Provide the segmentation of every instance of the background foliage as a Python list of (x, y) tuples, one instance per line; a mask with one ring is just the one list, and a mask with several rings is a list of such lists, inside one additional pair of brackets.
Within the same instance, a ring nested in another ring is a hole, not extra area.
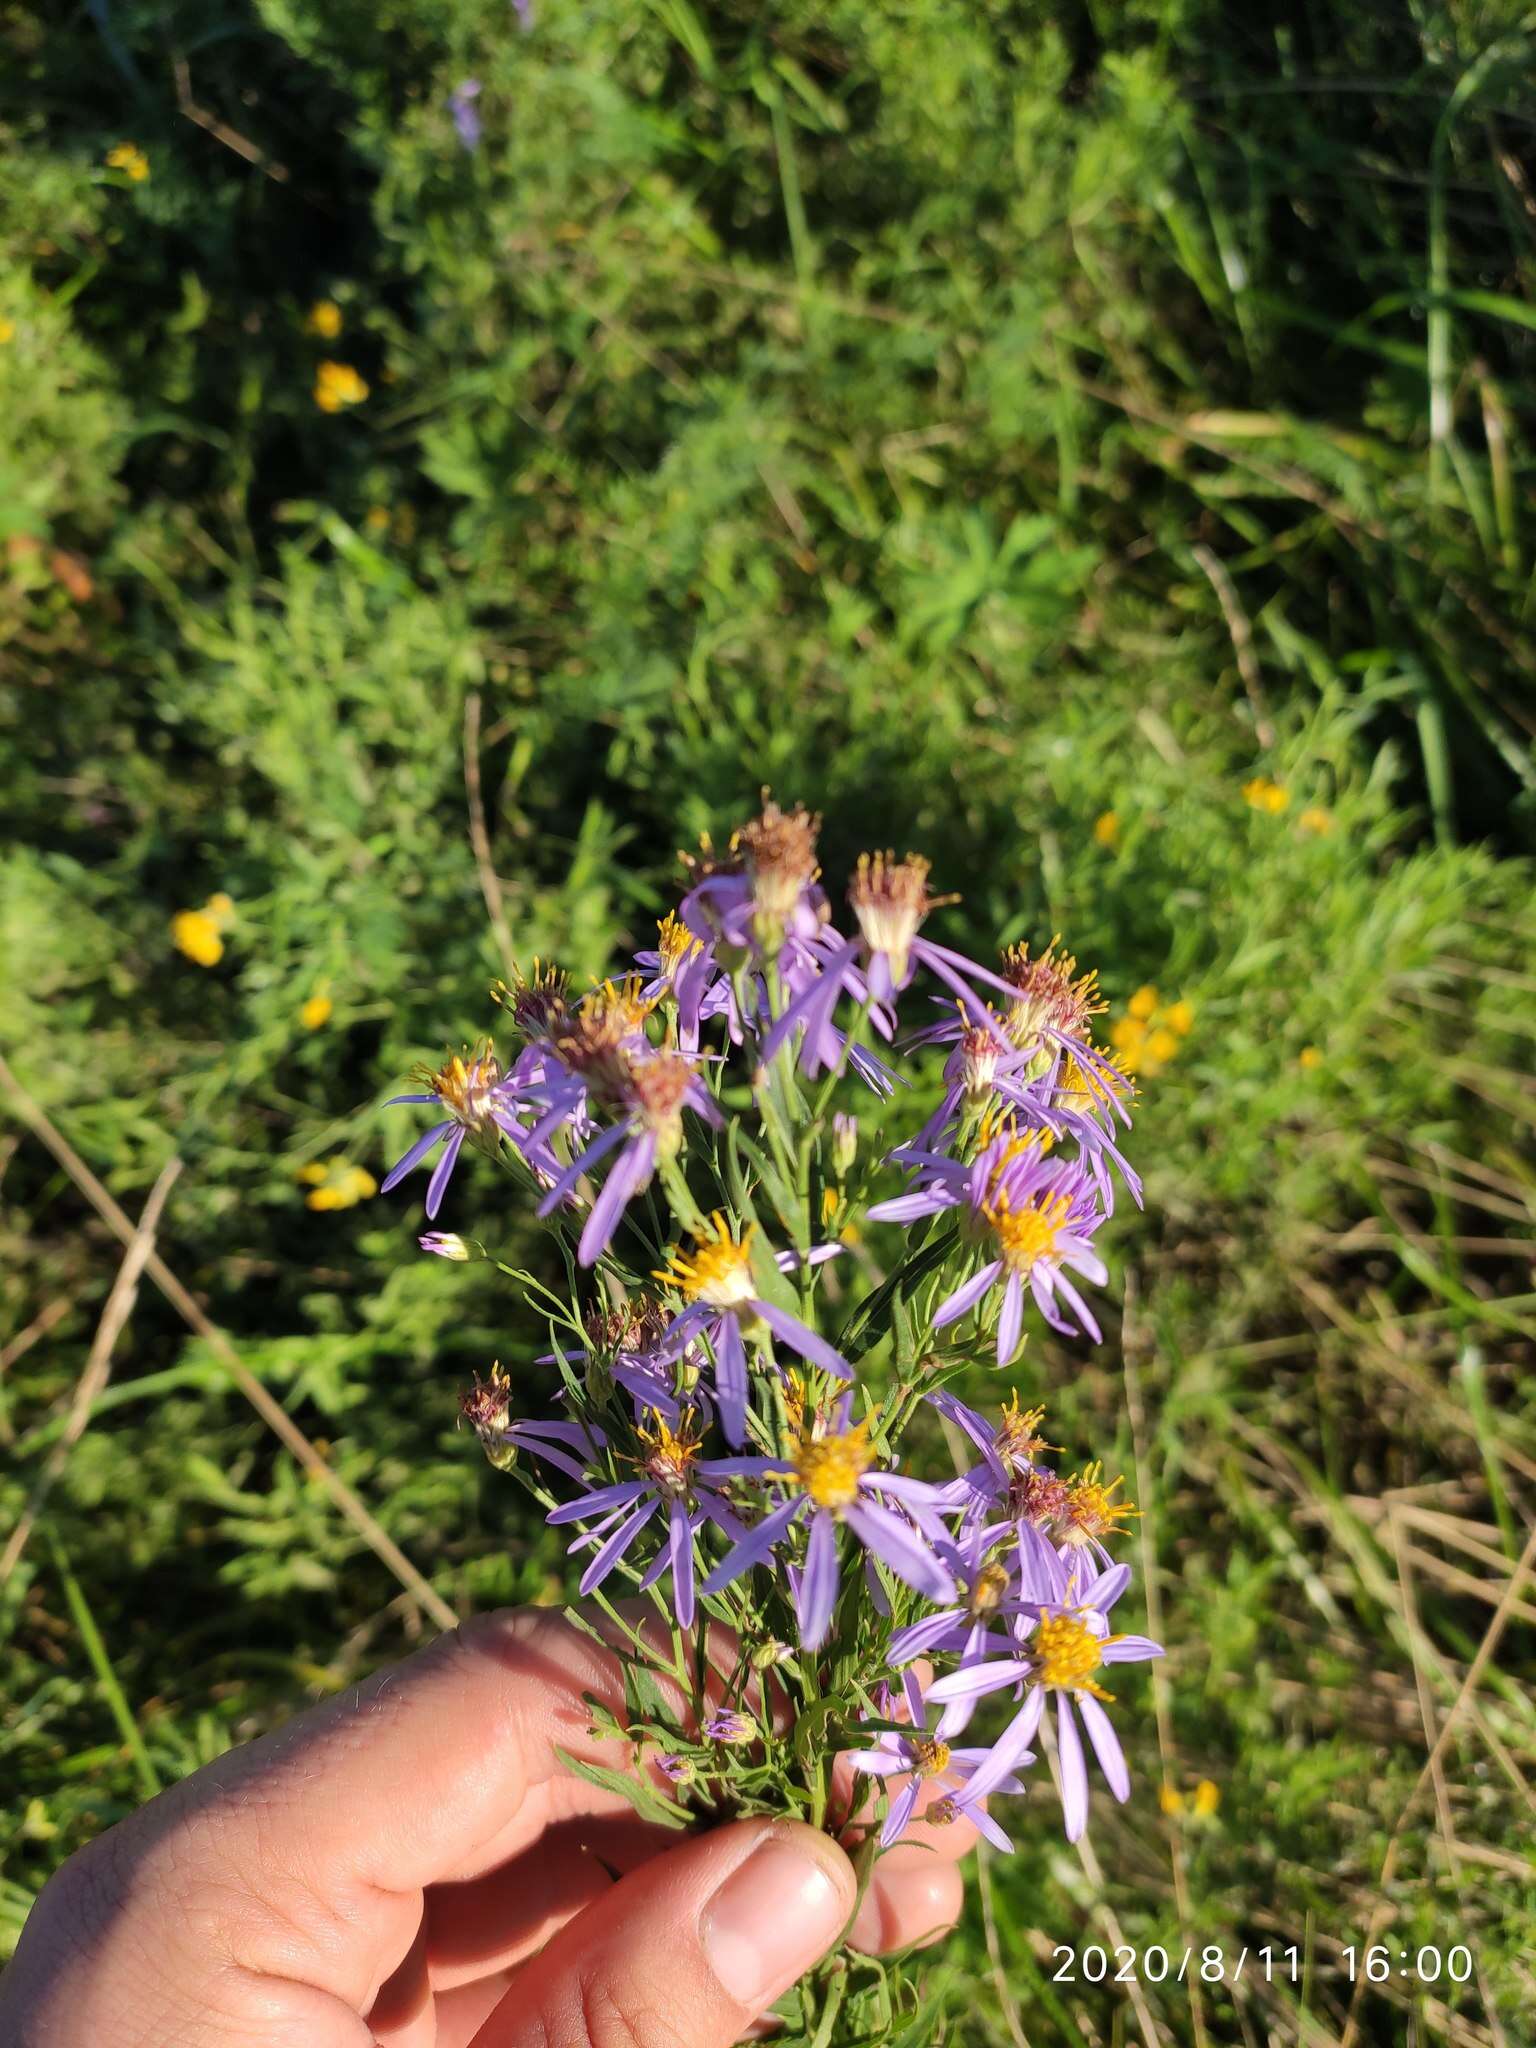
[[(410, 1063), (483, 1029), (508, 949), (595, 972), (666, 904), (673, 847), (743, 816), (761, 782), (825, 812), (828, 866), (882, 843), (931, 854), (962, 943), (1064, 932), (1124, 1014), (1144, 984), (1194, 1020), (1146, 1089), (1137, 1140), (1148, 1214), (1117, 1221), (1126, 1314), (1097, 1355), (1042, 1344), (1020, 1386), (1049, 1400), (1055, 1437), (1129, 1467), (1167, 1674), (1140, 1691), (1139, 1792), (1076, 1859), (1047, 1813), (945, 1954), (967, 2042), (1513, 2041), (1532, 2006), (1533, 1589), (1521, 1568), (1536, 1470), (1531, 1113), (1532, 366), (1536, 191), (1528, 85), (1536, 26), (1511, 0), (1293, 7), (1194, 0), (588, 5), (325, 0), (137, 0), (58, 16), (0, 7), (0, 761), (8, 826), (0, 876), (0, 1051), (130, 1213), (173, 1148), (183, 1160), (159, 1248), (269, 1391), (454, 1607), (561, 1597), (561, 1556), (454, 1429), (456, 1383), (537, 1349), (490, 1286), (414, 1254), (408, 1201), (307, 1208), (304, 1167), (394, 1157), (409, 1113), (377, 1108)], [(142, 1794), (417, 1639), (419, 1609), (231, 1385), (226, 1363), (145, 1285), (96, 1408), (0, 1586), (0, 1759), (22, 1796), (0, 1823), (0, 1918), (10, 1939), (51, 1867)], [(50, 1468), (120, 1254), (89, 1202), (18, 1119), (4, 1141), (0, 1526), (12, 1530)], [(1297, 1945), (1305, 1979), (1201, 1988), (1052, 1983), (1052, 1943)], [(1340, 1943), (1471, 1944), (1474, 1982), (1349, 1995)], [(214, 966), (175, 950), (170, 919), (224, 891), (235, 908)], [(358, 373), (360, 404), (317, 406), (323, 362)], [(449, 99), (471, 77), (483, 135), (465, 147)]]

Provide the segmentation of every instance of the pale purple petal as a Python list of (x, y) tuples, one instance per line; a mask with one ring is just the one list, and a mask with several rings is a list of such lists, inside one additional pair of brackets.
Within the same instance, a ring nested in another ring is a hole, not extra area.
[(1130, 1778), (1122, 1749), (1111, 1722), (1100, 1703), (1089, 1694), (1078, 1698), (1078, 1709), (1105, 1778), (1115, 1798), (1123, 1804), (1130, 1796)]
[(466, 1134), (463, 1126), (458, 1126), (448, 1136), (441, 1156), (430, 1179), (424, 1205), (424, 1211), (429, 1220), (434, 1221), (450, 1179)]
[(606, 1578), (642, 1528), (653, 1516), (660, 1504), (659, 1497), (653, 1496), (641, 1503), (627, 1519), (608, 1537), (589, 1564), (580, 1581), (580, 1591), (584, 1594), (590, 1593)]
[(941, 1328), (958, 1319), (968, 1312), (978, 1303), (995, 1281), (1001, 1269), (1001, 1261), (993, 1261), (983, 1267), (940, 1305), (933, 1317), (934, 1328)]
[(1080, 1839), (1086, 1827), (1089, 1793), (1085, 1759), (1070, 1696), (1062, 1692), (1058, 1704), (1058, 1760), (1061, 1782), (1061, 1795), (1066, 1838), (1073, 1843)]
[(837, 1378), (847, 1380), (853, 1378), (852, 1369), (831, 1346), (793, 1315), (762, 1299), (754, 1299), (752, 1305), (771, 1330), (803, 1358)]
[(930, 1702), (944, 1702), (991, 1693), (1011, 1685), (1021, 1685), (1028, 1681), (1029, 1666), (1016, 1658), (976, 1664), (948, 1674), (930, 1684), (927, 1696)]
[(1124, 1635), (1106, 1642), (1101, 1653), (1104, 1663), (1126, 1663), (1146, 1660), (1167, 1654), (1163, 1646), (1142, 1635)]
[(1020, 1276), (1016, 1272), (1009, 1274), (1005, 1288), (997, 1335), (997, 1362), (1000, 1367), (1006, 1367), (1012, 1360), (1017, 1350), (1022, 1325), (1023, 1287)]
[(894, 1798), (880, 1837), (882, 1846), (889, 1848), (900, 1838), (911, 1820), (921, 1789), (921, 1780), (914, 1776), (911, 1780)]
[(823, 1642), (829, 1628), (838, 1590), (836, 1531), (832, 1516), (823, 1510), (812, 1513), (809, 1527), (806, 1558), (796, 1603), (802, 1643), (806, 1649), (815, 1649)]
[(723, 1428), (728, 1441), (737, 1447), (745, 1441), (749, 1394), (748, 1368), (738, 1319), (733, 1313), (721, 1316), (716, 1336), (717, 1355), (715, 1385)]
[(656, 1141), (654, 1134), (646, 1132), (628, 1145), (612, 1168), (587, 1217), (578, 1246), (578, 1262), (585, 1266), (591, 1266), (607, 1247), (629, 1200), (649, 1181), (655, 1163)]
[(964, 1803), (957, 1802), (957, 1808), (970, 1823), (996, 1848), (1005, 1853), (1012, 1853), (1013, 1843), (1007, 1834), (986, 1811), (979, 1801), (973, 1805), (968, 1801)]
[(776, 1508), (747, 1534), (708, 1575), (702, 1589), (705, 1594), (715, 1593), (756, 1564), (766, 1559), (774, 1544), (784, 1535), (794, 1519), (806, 1504), (804, 1495), (797, 1495)]
[(579, 1499), (559, 1505), (546, 1517), (549, 1523), (556, 1526), (578, 1520), (595, 1520), (613, 1509), (638, 1499), (648, 1488), (643, 1480), (617, 1483), (594, 1491)]
[[(410, 1148), (391, 1169), (381, 1184), (381, 1193), (388, 1193), (423, 1160), (427, 1153), (454, 1128), (451, 1120), (436, 1124), (414, 1142)], [(424, 1097), (420, 1100), (435, 1100), (435, 1097)], [(401, 1100), (419, 1098), (395, 1098)]]
[(581, 1178), (628, 1135), (627, 1125), (620, 1123), (604, 1132), (562, 1172), (541, 1200), (537, 1213), (546, 1217), (567, 1198)]
[(937, 1557), (894, 1514), (864, 1499), (844, 1510), (846, 1520), (860, 1540), (910, 1586), (936, 1601), (952, 1601), (956, 1590), (953, 1579)]
[(967, 1799), (979, 1799), (1001, 1784), (1025, 1758), (1039, 1726), (1045, 1702), (1044, 1690), (1036, 1685), (1031, 1691), (1020, 1710), (992, 1748), (990, 1755), (972, 1774), (966, 1788)]
[(688, 1508), (681, 1499), (673, 1499), (669, 1506), (669, 1547), (672, 1565), (676, 1619), (679, 1627), (685, 1630), (693, 1625), (695, 1610), (695, 1583), (691, 1523)]

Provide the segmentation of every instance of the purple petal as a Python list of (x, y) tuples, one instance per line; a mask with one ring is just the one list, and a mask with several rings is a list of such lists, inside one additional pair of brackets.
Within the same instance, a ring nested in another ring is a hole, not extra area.
[(578, 1246), (578, 1262), (586, 1267), (592, 1265), (609, 1244), (624, 1209), (632, 1197), (649, 1179), (655, 1162), (656, 1138), (648, 1132), (630, 1142), (612, 1168), (587, 1217)]
[[(451, 1120), (438, 1123), (417, 1139), (386, 1176), (381, 1185), (381, 1193), (388, 1193), (417, 1166), (438, 1142), (454, 1128)], [(436, 1098), (427, 1097), (422, 1100), (432, 1100)]]
[(695, 1579), (693, 1565), (692, 1530), (688, 1508), (682, 1500), (674, 1499), (669, 1506), (669, 1545), (673, 1575), (674, 1594), (677, 1624), (685, 1631), (693, 1625), (695, 1611)]
[(1089, 1694), (1078, 1698), (1078, 1709), (1105, 1778), (1115, 1798), (1123, 1804), (1130, 1796), (1129, 1773), (1122, 1749), (1112, 1723), (1099, 1702)]
[(748, 1368), (738, 1318), (732, 1314), (722, 1315), (718, 1328), (715, 1384), (722, 1424), (727, 1440), (735, 1447), (745, 1441), (749, 1394)]
[(979, 1799), (1001, 1784), (1024, 1758), (1039, 1726), (1045, 1703), (1044, 1689), (1037, 1686), (1033, 1688), (1020, 1710), (992, 1748), (990, 1755), (972, 1774), (966, 1787), (967, 1798)]
[(910, 1763), (903, 1757), (875, 1750), (875, 1751), (852, 1753), (849, 1758), (850, 1767), (855, 1771), (882, 1777), (905, 1774), (910, 1768)]
[(816, 1649), (824, 1640), (829, 1629), (838, 1589), (838, 1574), (836, 1532), (832, 1516), (823, 1510), (812, 1513), (809, 1527), (806, 1560), (796, 1602), (802, 1643), (806, 1649)]
[(763, 1300), (754, 1298), (752, 1306), (771, 1330), (803, 1358), (839, 1379), (850, 1380), (853, 1376), (852, 1369), (833, 1348), (793, 1315)]
[(1013, 1844), (1010, 1838), (989, 1814), (978, 1800), (975, 1804), (957, 1802), (958, 1807), (965, 1817), (992, 1845), (1003, 1853), (1013, 1853)]
[(1167, 1654), (1163, 1646), (1142, 1635), (1123, 1635), (1106, 1642), (1101, 1653), (1104, 1663), (1125, 1663), (1148, 1660)]
[(1029, 1666), (1018, 1659), (1005, 1659), (969, 1666), (946, 1675), (930, 1684), (927, 1696), (930, 1702), (945, 1702), (990, 1693), (1012, 1685), (1021, 1685), (1028, 1681)]
[(659, 1498), (654, 1495), (641, 1503), (604, 1542), (585, 1571), (580, 1582), (580, 1591), (584, 1594), (590, 1593), (606, 1578), (642, 1528), (653, 1516), (660, 1504)]
[(628, 1126), (621, 1123), (604, 1132), (569, 1166), (562, 1172), (540, 1202), (538, 1213), (541, 1217), (549, 1214), (565, 1200), (582, 1177), (628, 1135)]
[(776, 1508), (749, 1532), (708, 1575), (702, 1589), (705, 1594), (715, 1593), (756, 1564), (766, 1559), (773, 1546), (785, 1533), (805, 1504), (804, 1495), (797, 1495)]
[(574, 1521), (596, 1519), (612, 1510), (637, 1499), (648, 1490), (644, 1481), (620, 1482), (594, 1491), (580, 1499), (561, 1504), (551, 1511), (547, 1518), (549, 1523), (556, 1526)]
[(993, 1284), (1001, 1268), (1001, 1260), (991, 1262), (984, 1266), (940, 1305), (933, 1318), (934, 1328), (941, 1328), (958, 1319), (975, 1306)]
[(448, 1136), (441, 1156), (430, 1179), (423, 1210), (429, 1220), (435, 1219), (453, 1171), (466, 1134), (463, 1126), (458, 1126)]
[(1075, 1843), (1083, 1835), (1087, 1820), (1089, 1792), (1084, 1755), (1070, 1695), (1061, 1693), (1058, 1704), (1058, 1760), (1061, 1782), (1061, 1795), (1066, 1838)]
[(894, 1844), (904, 1832), (912, 1817), (921, 1789), (921, 1780), (914, 1776), (894, 1799), (880, 1837), (882, 1846), (888, 1848)]
[(921, 1688), (914, 1673), (907, 1671), (902, 1674), (902, 1684), (904, 1696), (914, 1729), (919, 1731), (925, 1726), (926, 1710)]
[(954, 1581), (939, 1559), (893, 1513), (865, 1499), (845, 1509), (845, 1519), (861, 1541), (907, 1584), (935, 1601), (952, 1601), (956, 1592)]
[(1007, 1367), (1017, 1351), (1022, 1323), (1023, 1289), (1021, 1277), (1015, 1272), (1009, 1274), (1005, 1288), (997, 1335), (997, 1362), (1000, 1367)]

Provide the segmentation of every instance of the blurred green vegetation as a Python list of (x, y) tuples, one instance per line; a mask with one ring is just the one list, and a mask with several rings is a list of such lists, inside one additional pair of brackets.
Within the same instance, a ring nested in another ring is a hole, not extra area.
[[(1148, 1212), (1116, 1220), (1127, 1313), (1092, 1360), (1042, 1344), (1030, 1368), (1058, 1439), (1131, 1469), (1168, 1671), (1135, 1697), (1132, 1805), (1098, 1803), (1086, 1868), (1043, 1812), (1012, 1865), (993, 1864), (950, 1956), (965, 2042), (1517, 2041), (1532, 2006), (1535, 1592), (1508, 1588), (1536, 1481), (1532, 672), (1534, 21), (1510, 0), (1231, 9), (1200, 0), (553, 6), (411, 0), (128, 0), (55, 15), (0, 5), (0, 1052), (131, 1214), (173, 1149), (183, 1160), (159, 1246), (246, 1363), (454, 1607), (560, 1597), (559, 1553), (455, 1431), (454, 1387), (493, 1356), (526, 1365), (539, 1345), (483, 1278), (416, 1257), (405, 1196), (309, 1209), (305, 1167), (392, 1159), (412, 1125), (380, 1104), (411, 1065), (493, 1022), (484, 987), (507, 964), (472, 845), (481, 810), (509, 947), (595, 974), (667, 905), (676, 846), (742, 817), (762, 783), (824, 812), (828, 869), (875, 843), (928, 852), (961, 943), (1064, 934), (1123, 1014), (1141, 986), (1192, 1006), (1192, 1026), (1146, 1089), (1135, 1141)], [(143, 1794), (419, 1637), (416, 1606), (147, 1284), (90, 1427), (70, 1451), (0, 1601), (0, 1935), (60, 1858)], [(17, 1120), (0, 1144), (0, 1533), (14, 1528), (59, 1442), (120, 1251), (76, 1186)], [(1052, 1943), (1297, 1945), (1305, 1984), (1056, 1985)], [(1472, 1946), (1471, 1984), (1373, 1989), (1350, 2013), (1341, 1942)], [(234, 908), (212, 966), (175, 950), (171, 918), (224, 892)], [(1501, 1632), (1430, 1786), (1422, 1765), (1495, 1615)], [(473, 76), (484, 136), (465, 148), (448, 97)]]

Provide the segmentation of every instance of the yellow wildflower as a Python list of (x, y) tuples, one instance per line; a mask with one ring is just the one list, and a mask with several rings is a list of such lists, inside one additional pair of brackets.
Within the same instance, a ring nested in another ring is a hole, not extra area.
[(314, 303), (309, 310), (304, 323), (306, 331), (311, 335), (328, 340), (336, 338), (342, 330), (343, 318), (340, 307), (333, 300), (323, 299)]
[(390, 524), (390, 512), (384, 505), (374, 505), (369, 507), (364, 516), (364, 524), (369, 532), (378, 535), (387, 534)]
[(1121, 824), (1119, 814), (1111, 808), (1100, 814), (1093, 825), (1092, 836), (1097, 845), (1106, 850), (1114, 850), (1119, 844)]
[(1128, 1015), (1139, 1021), (1147, 1021), (1159, 1006), (1158, 990), (1152, 985), (1143, 985), (1132, 995), (1127, 1005)]
[(1266, 776), (1258, 776), (1242, 785), (1242, 795), (1250, 807), (1270, 815), (1278, 815), (1286, 809), (1290, 801), (1289, 792), (1282, 786)]
[(326, 1162), (313, 1162), (301, 1169), (297, 1178), (311, 1189), (305, 1198), (307, 1207), (313, 1211), (326, 1212), (349, 1208), (377, 1194), (377, 1182), (367, 1170), (338, 1156)]
[(313, 402), (324, 412), (335, 413), (348, 407), (360, 404), (369, 397), (369, 386), (353, 366), (326, 359), (317, 368)]
[(1178, 1055), (1180, 1039), (1164, 1025), (1150, 1031), (1145, 1041), (1142, 1068), (1148, 1072), (1165, 1065)]
[(333, 1011), (332, 999), (322, 991), (316, 991), (301, 1005), (300, 1018), (305, 1029), (313, 1032), (322, 1029), (330, 1019)]
[(224, 954), (224, 933), (235, 918), (233, 900), (223, 891), (209, 897), (201, 910), (182, 910), (175, 913), (171, 921), (172, 940), (177, 949), (199, 966), (210, 968), (217, 964)]
[(1196, 1785), (1192, 1799), (1192, 1810), (1197, 1818), (1208, 1818), (1217, 1811), (1220, 1800), (1219, 1787), (1210, 1779), (1203, 1779)]
[(1316, 836), (1326, 836), (1334, 830), (1335, 821), (1331, 812), (1322, 806), (1309, 806), (1300, 813), (1297, 819), (1298, 829)]
[(1159, 1789), (1158, 1800), (1161, 1811), (1170, 1818), (1183, 1813), (1185, 1806), (1184, 1795), (1177, 1787), (1165, 1781)]
[(5, 345), (13, 340), (16, 332), (14, 321), (7, 317), (0, 315), (0, 345)]
[(1305, 1071), (1310, 1072), (1322, 1067), (1324, 1060), (1324, 1056), (1321, 1050), (1314, 1045), (1308, 1045), (1301, 1050), (1298, 1056), (1298, 1064)]
[(1194, 1020), (1193, 1006), (1185, 999), (1181, 998), (1164, 1010), (1162, 1022), (1171, 1030), (1181, 1036), (1187, 1036), (1192, 1028)]
[(143, 182), (150, 176), (150, 166), (147, 157), (136, 144), (125, 142), (115, 146), (108, 152), (105, 161), (108, 168), (121, 171), (133, 182)]

